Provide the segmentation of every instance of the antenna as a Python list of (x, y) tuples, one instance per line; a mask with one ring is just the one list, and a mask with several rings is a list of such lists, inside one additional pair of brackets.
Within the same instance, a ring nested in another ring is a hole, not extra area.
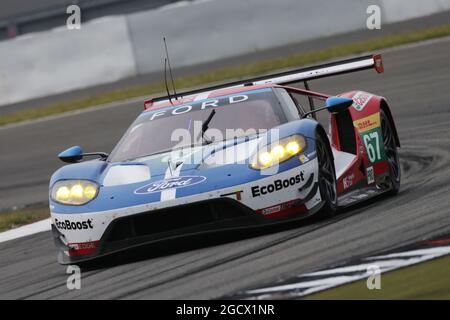
[[(166, 59), (169, 69), (169, 71), (173, 88), (175, 99), (178, 100), (178, 96), (177, 95), (173, 77), (172, 70), (170, 62), (170, 58), (169, 57), (167, 45), (166, 39), (167, 38), (163, 37), (164, 45), (165, 47)], [(167, 83), (166, 81), (166, 85), (167, 87)]]
[(164, 61), (164, 79), (166, 91), (168, 97), (171, 104), (173, 105), (171, 94), (170, 94), (167, 81), (167, 58), (165, 58)]

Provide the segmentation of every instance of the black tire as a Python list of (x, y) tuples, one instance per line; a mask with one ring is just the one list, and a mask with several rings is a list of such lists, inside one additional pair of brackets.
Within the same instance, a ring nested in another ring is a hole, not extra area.
[(393, 195), (398, 193), (400, 189), (401, 175), (401, 170), (399, 158), (397, 145), (394, 131), (392, 127), (392, 124), (385, 112), (381, 109), (380, 115), (381, 119), (381, 127), (382, 131), (385, 154), (389, 164), (391, 190), (388, 192)]
[(319, 184), (319, 188), (324, 205), (318, 215), (321, 218), (330, 218), (334, 216), (338, 208), (338, 201), (336, 185), (336, 176), (333, 155), (328, 140), (324, 133), (317, 132), (316, 135), (316, 150), (318, 162), (319, 172), (318, 180)]

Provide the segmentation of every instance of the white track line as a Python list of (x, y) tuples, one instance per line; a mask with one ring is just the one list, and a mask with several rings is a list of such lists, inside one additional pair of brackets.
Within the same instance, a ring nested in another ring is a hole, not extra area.
[[(245, 291), (244, 293), (258, 296), (255, 298), (260, 298), (259, 294), (269, 298), (280, 293), (286, 293), (296, 297), (300, 297), (349, 283), (368, 278), (371, 274), (368, 268), (376, 266), (382, 274), (386, 272), (410, 266), (437, 258), (445, 256), (450, 254), (450, 246), (442, 246), (444, 247), (429, 248), (402, 252), (398, 252), (386, 255), (370, 257), (363, 260), (372, 262), (342, 267), (327, 269), (321, 271), (299, 275), (298, 277), (303, 278), (298, 282), (284, 284)], [(309, 277), (320, 277), (319, 279), (309, 280), (305, 280)], [(393, 257), (398, 257), (398, 259), (389, 259)]]
[(52, 230), (51, 229), (51, 219), (50, 218), (43, 220), (27, 225), (14, 229), (4, 232), (0, 233), (0, 243), (24, 237), (38, 233)]

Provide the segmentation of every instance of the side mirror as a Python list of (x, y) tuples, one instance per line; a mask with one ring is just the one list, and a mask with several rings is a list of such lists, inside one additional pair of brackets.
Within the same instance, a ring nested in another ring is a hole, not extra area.
[(67, 149), (59, 154), (58, 157), (61, 161), (69, 163), (75, 163), (81, 161), (83, 157), (83, 152), (80, 146), (74, 146)]
[(105, 160), (109, 155), (106, 153), (101, 152), (83, 153), (82, 148), (78, 146), (74, 146), (67, 149), (59, 154), (58, 157), (61, 161), (69, 163), (76, 163), (82, 160), (84, 156), (99, 156), (101, 160)]
[(342, 112), (346, 110), (353, 104), (353, 100), (348, 98), (342, 97), (331, 97), (326, 100), (326, 106), (327, 110), (331, 113), (338, 113)]

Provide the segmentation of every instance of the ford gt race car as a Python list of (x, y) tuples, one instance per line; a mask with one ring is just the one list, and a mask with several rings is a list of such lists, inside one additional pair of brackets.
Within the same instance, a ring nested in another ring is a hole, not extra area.
[[(391, 112), (385, 98), (362, 91), (352, 91), (332, 96), (308, 90), (308, 81), (320, 78), (368, 69), (383, 72), (381, 55), (371, 55), (322, 65), (284, 72), (183, 93), (145, 101), (143, 110), (110, 154), (99, 152), (84, 153), (79, 146), (72, 147), (58, 155), (61, 160), (70, 163), (54, 173), (50, 182), (50, 207), (54, 239), (59, 250), (58, 261), (63, 264), (80, 263), (127, 249), (163, 240), (202, 233), (213, 233), (219, 230), (236, 230), (318, 215), (331, 218), (339, 208), (355, 204), (383, 193), (397, 194), (400, 187), (399, 140)], [(328, 110), (328, 133), (316, 118), (317, 112)], [(305, 89), (288, 86), (304, 82)], [(86, 161), (82, 158), (93, 156), (97, 159)]]

